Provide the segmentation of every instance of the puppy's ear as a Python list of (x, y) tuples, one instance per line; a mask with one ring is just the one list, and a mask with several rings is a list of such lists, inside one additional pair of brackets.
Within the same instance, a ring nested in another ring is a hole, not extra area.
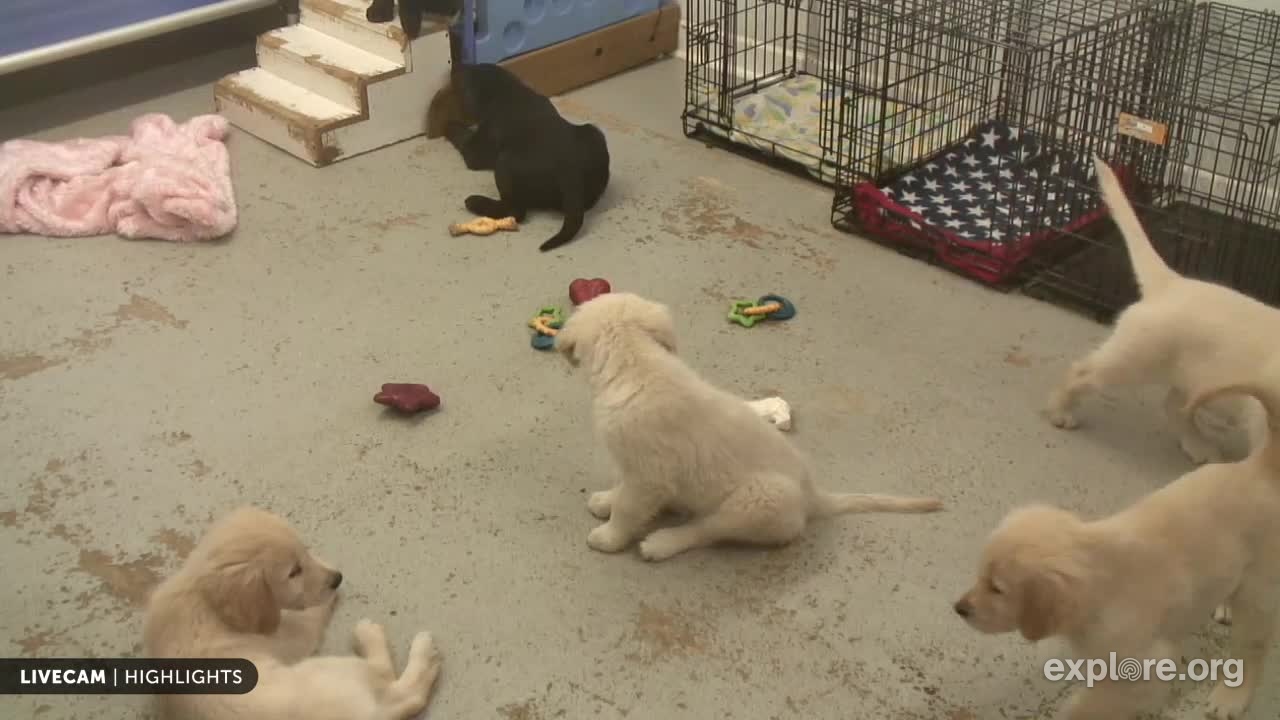
[(1020, 590), (1021, 600), (1017, 621), (1020, 633), (1029, 641), (1037, 642), (1060, 632), (1069, 609), (1069, 590), (1063, 577), (1055, 573), (1037, 573), (1026, 580)]
[(667, 350), (674, 354), (676, 350), (676, 341), (673, 318), (668, 307), (657, 303), (652, 303), (644, 310), (639, 319), (639, 326), (657, 342)]
[(219, 567), (200, 578), (199, 589), (205, 599), (231, 629), (247, 633), (270, 634), (277, 629), (282, 614), (275, 599), (263, 568), (256, 563), (249, 561)]

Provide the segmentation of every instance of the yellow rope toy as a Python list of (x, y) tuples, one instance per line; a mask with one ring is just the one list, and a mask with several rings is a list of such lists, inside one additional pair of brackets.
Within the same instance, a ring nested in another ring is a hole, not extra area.
[(529, 325), (539, 333), (543, 335), (554, 337), (558, 334), (558, 330), (550, 325), (554, 320), (553, 318), (545, 315), (539, 315), (529, 321)]
[(499, 219), (484, 217), (479, 217), (465, 223), (454, 223), (449, 226), (450, 236), (457, 236), (465, 234), (483, 235), (490, 235), (500, 231), (518, 231), (518, 224), (514, 217), (506, 217)]

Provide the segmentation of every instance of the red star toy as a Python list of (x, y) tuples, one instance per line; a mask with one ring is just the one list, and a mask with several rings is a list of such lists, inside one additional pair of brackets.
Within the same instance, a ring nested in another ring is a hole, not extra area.
[(382, 385), (381, 391), (374, 396), (374, 402), (385, 406), (392, 407), (406, 414), (411, 414), (434, 409), (440, 405), (441, 399), (425, 385), (405, 383), (388, 383)]

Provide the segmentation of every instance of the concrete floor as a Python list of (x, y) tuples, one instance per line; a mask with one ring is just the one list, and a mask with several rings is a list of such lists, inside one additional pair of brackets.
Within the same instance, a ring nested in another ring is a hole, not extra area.
[[(100, 239), (3, 238), (0, 253), (0, 537), (6, 549), (0, 596), (0, 654), (27, 656), (125, 655), (139, 651), (141, 605), (149, 588), (176, 566), (213, 516), (250, 501), (286, 514), (349, 578), (326, 647), (345, 652), (352, 623), (364, 615), (386, 623), (401, 654), (418, 628), (435, 631), (447, 668), (428, 717), (551, 720), (555, 718), (917, 719), (1046, 718), (1070, 688), (1043, 680), (1040, 667), (1058, 646), (976, 635), (949, 607), (969, 581), (983, 535), (1016, 503), (1045, 499), (1091, 514), (1109, 513), (1187, 470), (1150, 395), (1126, 392), (1089, 404), (1086, 427), (1071, 435), (1052, 429), (1036, 412), (1068, 361), (1105, 335), (1105, 327), (1052, 305), (994, 291), (829, 228), (826, 190), (681, 136), (682, 66), (672, 59), (576, 92), (560, 103), (568, 116), (600, 123), (609, 135), (617, 178), (584, 234), (557, 253), (536, 252), (558, 220), (539, 216), (513, 235), (449, 238), (446, 224), (465, 217), (460, 199), (491, 187), (487, 175), (467, 172), (451, 146), (419, 139), (318, 171), (241, 133), (230, 143), (242, 217), (228, 242), (196, 246)], [(588, 551), (586, 493), (611, 483), (606, 457), (590, 440), (585, 383), (559, 359), (530, 350), (525, 322), (543, 304), (565, 304), (570, 279), (599, 276), (674, 307), (685, 357), (707, 376), (745, 395), (781, 394), (794, 405), (796, 442), (811, 454), (824, 484), (833, 489), (941, 494), (950, 510), (934, 516), (861, 516), (822, 522), (786, 550), (702, 550), (660, 565)], [(2, 134), (54, 138), (115, 133), (144, 110), (184, 117), (211, 111), (210, 67), (244, 58), (243, 51), (194, 60), (0, 113)], [(142, 698), (0, 698), (0, 718), (111, 720), (140, 717)], [(426, 382), (445, 398), (441, 412), (410, 422), (386, 416), (370, 397), (387, 381)], [(729, 300), (770, 292), (788, 294), (801, 310), (794, 322), (744, 330), (723, 321)], [(1168, 718), (1197, 718), (1208, 687), (1183, 683)], [(1273, 671), (1250, 717), (1276, 717), (1280, 686)], [(1216, 658), (1225, 634), (1209, 627), (1199, 642)]]

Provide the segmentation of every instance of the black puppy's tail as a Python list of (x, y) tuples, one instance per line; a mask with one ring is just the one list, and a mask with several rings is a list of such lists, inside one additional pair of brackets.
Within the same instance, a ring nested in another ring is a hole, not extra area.
[(561, 198), (561, 209), (564, 214), (563, 224), (559, 232), (540, 246), (540, 251), (548, 251), (559, 247), (573, 240), (582, 227), (585, 219), (585, 191), (581, 171), (575, 163), (571, 163), (560, 171), (558, 180)]
[(420, 33), (424, 11), (420, 0), (398, 0), (398, 13), (401, 25), (407, 37), (411, 39), (417, 38)]

